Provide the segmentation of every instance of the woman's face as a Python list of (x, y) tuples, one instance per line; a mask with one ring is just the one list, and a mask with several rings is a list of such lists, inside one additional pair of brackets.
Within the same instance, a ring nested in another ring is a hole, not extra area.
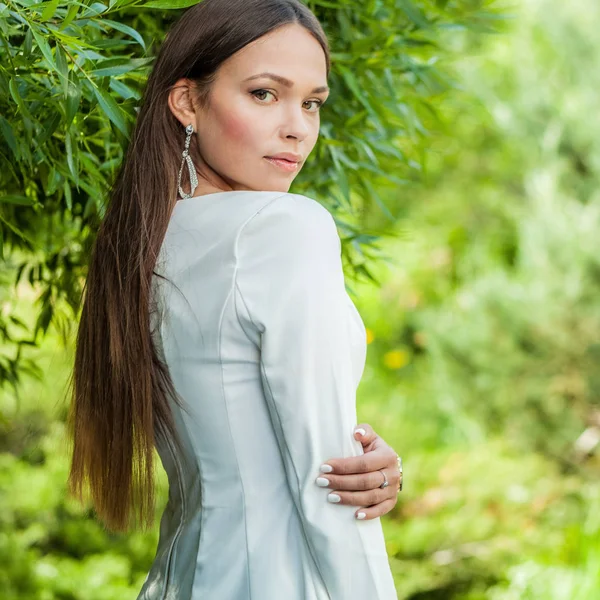
[[(193, 195), (223, 190), (287, 191), (317, 141), (320, 123), (319, 106), (328, 97), (326, 62), (324, 51), (317, 40), (303, 26), (291, 24), (279, 28), (244, 47), (221, 65), (212, 88), (208, 107), (196, 110), (191, 120), (184, 114), (177, 115), (184, 126), (193, 121), (201, 156), (201, 163), (195, 162), (199, 175), (199, 184)], [(298, 163), (274, 163), (266, 158), (285, 152), (298, 155)], [(263, 74), (271, 73), (275, 78)]]

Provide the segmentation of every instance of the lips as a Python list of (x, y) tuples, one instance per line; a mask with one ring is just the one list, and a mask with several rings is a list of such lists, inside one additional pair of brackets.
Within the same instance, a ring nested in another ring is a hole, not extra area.
[(301, 162), (302, 158), (300, 154), (288, 152), (282, 152), (275, 155), (271, 155), (264, 158), (268, 158), (278, 160), (284, 160), (293, 163), (297, 163)]
[(273, 165), (289, 173), (296, 172), (299, 168), (299, 163), (297, 162), (282, 158), (265, 157), (266, 160)]

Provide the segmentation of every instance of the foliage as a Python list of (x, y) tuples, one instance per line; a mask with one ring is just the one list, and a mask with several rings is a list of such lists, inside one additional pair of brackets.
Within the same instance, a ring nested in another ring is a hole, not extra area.
[[(598, 303), (600, 140), (593, 116), (595, 108), (600, 8), (581, 1), (529, 0), (520, 9), (510, 34), (493, 39), (453, 33), (435, 41), (461, 58), (455, 74), (463, 91), (432, 98), (439, 121), (423, 115), (424, 128), (430, 132), (419, 158), (425, 177), (412, 178), (410, 167), (401, 167), (407, 183), (395, 191), (376, 181), (383, 200), (397, 219), (401, 238), (383, 246), (394, 261), (393, 271), (384, 262), (370, 267), (383, 286), (356, 284), (357, 302), (369, 333), (368, 362), (359, 392), (359, 421), (369, 422), (404, 457), (405, 487), (396, 508), (382, 520), (400, 599), (407, 600), (595, 600), (600, 584), (599, 385), (597, 371), (600, 318)], [(23, 377), (20, 406), (6, 393), (0, 400), (0, 410), (11, 419), (0, 432), (0, 487), (8, 491), (0, 500), (0, 586), (7, 598), (133, 598), (140, 587), (156, 547), (157, 534), (109, 536), (99, 528), (92, 515), (65, 500), (66, 457), (62, 446), (64, 410), (61, 393), (71, 361), (71, 349), (61, 347), (58, 327), (51, 323), (41, 348), (26, 347), (22, 354), (46, 374), (43, 381)], [(13, 315), (28, 326), (37, 315), (31, 288), (23, 284), (2, 302), (15, 304)], [(358, 219), (360, 231), (380, 231), (388, 222), (378, 206), (364, 206)], [(166, 501), (166, 482), (160, 472), (162, 500)]]
[(600, 22), (600, 10), (578, 2), (566, 4), (553, 0), (535, 0), (522, 7), (511, 36), (489, 42), (482, 53), (464, 54), (459, 69), (466, 96), (455, 96), (443, 119), (452, 127), (446, 142), (438, 141), (431, 149), (428, 181), (402, 200), (411, 231), (393, 245), (397, 265), (379, 292), (363, 285), (358, 291), (370, 335), (370, 361), (361, 393), (374, 401), (363, 405), (362, 419), (376, 423), (384, 437), (404, 454), (407, 474), (412, 473), (413, 496), (405, 495), (393, 519), (387, 520), (387, 539), (398, 540), (396, 554), (401, 598), (596, 599), (599, 587), (598, 485), (600, 426), (598, 365), (600, 330), (599, 289), (600, 165), (597, 127), (584, 117), (596, 107), (595, 70), (600, 45), (592, 33)]
[[(0, 7), (0, 251), (12, 253), (5, 259), (16, 263), (15, 285), (25, 280), (39, 289), (38, 314), (32, 333), (10, 322), (10, 307), (0, 314), (0, 331), (9, 348), (36, 342), (53, 321), (68, 336), (73, 317), (77, 315), (90, 247), (105, 205), (106, 195), (124, 153), (136, 108), (157, 47), (171, 22), (191, 3), (172, 0), (91, 2), (7, 0)], [(451, 2), (371, 0), (358, 7), (349, 0), (316, 0), (309, 2), (332, 39), (331, 108), (323, 113), (321, 139), (296, 184), (296, 191), (327, 199), (332, 208), (351, 204), (351, 190), (365, 201), (381, 202), (380, 192), (385, 185), (401, 186), (420, 170), (419, 159), (427, 132), (421, 118), (433, 110), (449, 84), (441, 60), (445, 54), (437, 39), (441, 30), (491, 27), (496, 17), (491, 0), (475, 0)], [(0, 357), (0, 385), (18, 383), (20, 354)], [(355, 242), (354, 251), (360, 255), (373, 238), (360, 236), (350, 222), (343, 222), (340, 211), (339, 223)], [(368, 267), (361, 260), (356, 271), (368, 276)]]

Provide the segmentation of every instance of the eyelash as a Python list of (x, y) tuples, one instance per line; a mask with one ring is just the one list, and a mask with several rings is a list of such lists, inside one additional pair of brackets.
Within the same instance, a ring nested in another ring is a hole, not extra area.
[[(259, 89), (249, 92), (255, 97), (257, 96), (254, 94), (261, 93), (265, 93), (274, 95), (272, 94), (274, 93), (270, 91), (265, 89)], [(308, 111), (311, 112), (318, 112), (320, 108), (324, 103), (325, 102), (318, 99), (313, 99), (306, 102), (313, 102), (317, 103), (317, 110), (315, 111)]]

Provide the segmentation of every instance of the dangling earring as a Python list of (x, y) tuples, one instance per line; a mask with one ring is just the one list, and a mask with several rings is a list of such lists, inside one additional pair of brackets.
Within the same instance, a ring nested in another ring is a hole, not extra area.
[[(192, 124), (189, 124), (186, 128), (185, 148), (182, 154), (182, 160), (178, 177), (178, 189), (182, 199), (191, 198), (194, 192), (194, 191), (198, 184), (196, 169), (189, 155), (189, 148), (192, 134), (194, 130)], [(187, 162), (189, 172), (190, 184), (190, 193), (185, 193), (181, 187), (183, 167), (185, 162)]]

